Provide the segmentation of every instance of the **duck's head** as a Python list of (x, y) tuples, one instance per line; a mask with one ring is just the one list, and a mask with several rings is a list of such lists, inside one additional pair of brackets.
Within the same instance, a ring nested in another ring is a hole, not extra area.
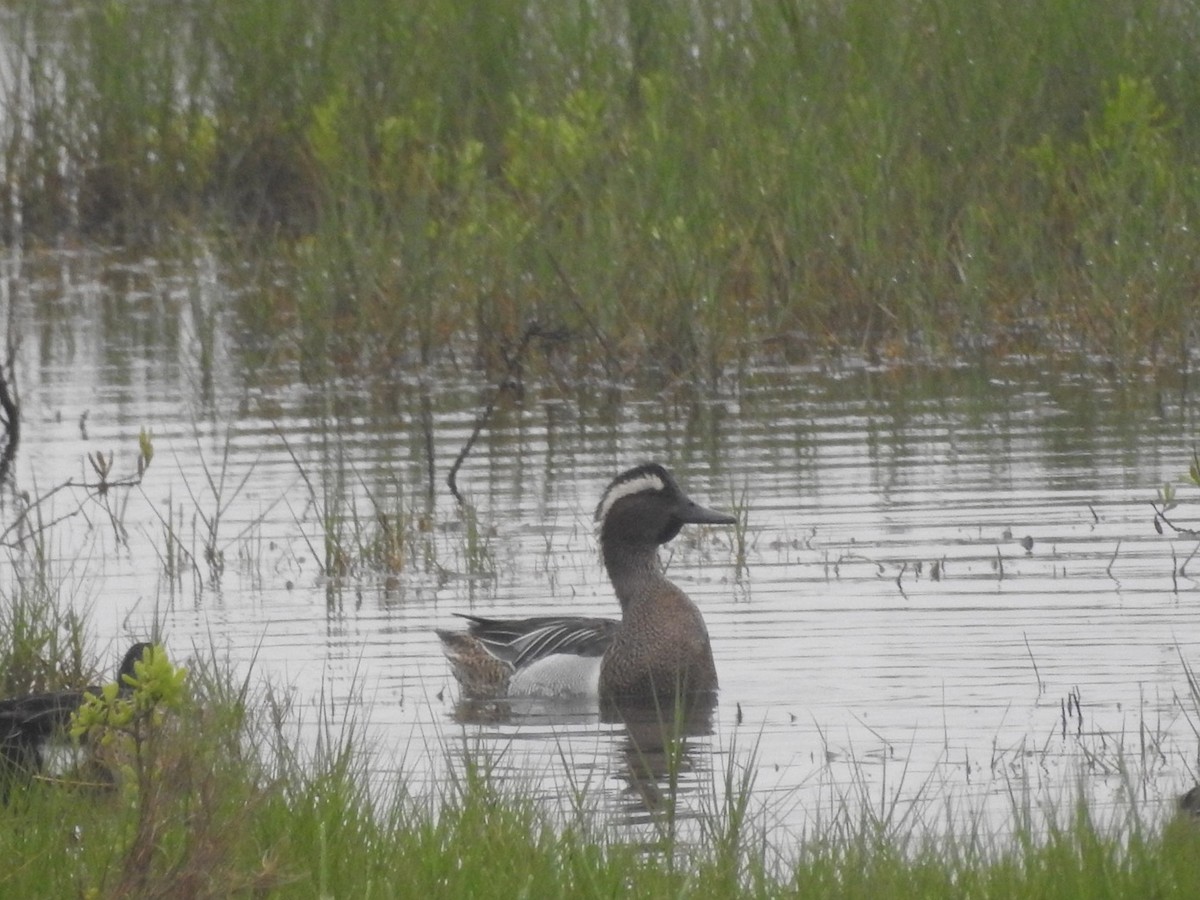
[(617, 476), (606, 489), (595, 512), (595, 518), (602, 546), (619, 543), (655, 546), (671, 541), (685, 524), (731, 525), (737, 523), (735, 517), (700, 505), (686, 495), (666, 468), (656, 463), (647, 463), (628, 470)]
[(117, 680), (120, 685), (125, 686), (124, 676), (134, 677), (136, 664), (142, 661), (146, 651), (154, 646), (151, 642), (139, 642), (132, 645), (123, 658), (117, 670)]

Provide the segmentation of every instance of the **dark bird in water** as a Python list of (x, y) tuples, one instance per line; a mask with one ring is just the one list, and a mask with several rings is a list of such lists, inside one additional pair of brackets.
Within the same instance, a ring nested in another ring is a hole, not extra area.
[[(57, 739), (61, 739), (69, 725), (73, 713), (83, 704), (85, 693), (100, 694), (102, 690), (98, 685), (83, 689), (65, 690), (27, 694), (0, 700), (0, 777), (10, 777), (16, 773), (34, 774), (42, 770), (46, 762), (47, 748)], [(117, 671), (116, 681), (124, 690), (127, 686), (123, 676), (134, 674), (135, 664), (141, 660), (150, 643), (140, 642), (134, 644), (123, 658)]]
[(1200, 786), (1195, 786), (1190, 789), (1178, 799), (1177, 804), (1179, 812), (1193, 820), (1200, 821)]

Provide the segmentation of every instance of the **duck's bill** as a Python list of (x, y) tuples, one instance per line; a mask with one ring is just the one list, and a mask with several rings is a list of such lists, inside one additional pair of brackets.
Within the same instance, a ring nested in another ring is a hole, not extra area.
[(702, 506), (689, 500), (680, 512), (679, 517), (684, 523), (695, 524), (728, 525), (736, 524), (737, 520), (734, 516)]

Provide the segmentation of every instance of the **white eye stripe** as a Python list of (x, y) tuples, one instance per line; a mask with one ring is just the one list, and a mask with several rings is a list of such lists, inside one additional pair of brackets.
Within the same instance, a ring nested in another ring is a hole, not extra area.
[(604, 496), (598, 509), (595, 518), (598, 523), (603, 523), (614, 504), (621, 499), (636, 494), (649, 491), (660, 492), (666, 490), (666, 484), (661, 477), (653, 473), (645, 473), (639, 476), (612, 486)]

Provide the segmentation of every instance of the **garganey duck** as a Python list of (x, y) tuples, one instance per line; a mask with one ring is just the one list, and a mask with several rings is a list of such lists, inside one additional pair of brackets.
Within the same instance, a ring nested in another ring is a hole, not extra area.
[(698, 505), (683, 492), (669, 471), (659, 464), (644, 464), (618, 475), (606, 489), (595, 512), (603, 561), (622, 609), (622, 619), (545, 616), (519, 619), (497, 619), (463, 615), (470, 622), (466, 631), (438, 631), (444, 651), (466, 696), (477, 699), (523, 696), (566, 697), (583, 695), (624, 703), (670, 702), (676, 695), (712, 695), (719, 686), (708, 634), (702, 615), (691, 599), (664, 576), (657, 548), (673, 539), (685, 524), (732, 525), (735, 517)]

